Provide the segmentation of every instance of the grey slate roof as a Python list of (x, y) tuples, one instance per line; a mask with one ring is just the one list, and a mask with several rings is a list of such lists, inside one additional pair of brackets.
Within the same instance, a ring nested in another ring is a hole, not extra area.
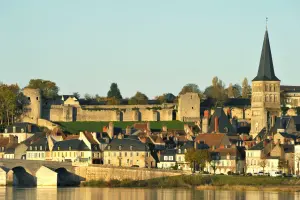
[(288, 92), (296, 93), (300, 92), (300, 86), (293, 86), (285, 85), (281, 85), (280, 88), (281, 91)]
[[(120, 145), (121, 147), (121, 151), (143, 151), (148, 151), (148, 147), (147, 145), (143, 143), (139, 140), (129, 138), (126, 138), (122, 139), (113, 139), (110, 144), (107, 145), (105, 149), (105, 151), (120, 151), (119, 148)], [(131, 150), (131, 146), (132, 146), (132, 150)]]
[[(21, 122), (19, 123), (15, 123), (11, 125), (10, 124), (7, 128), (7, 133), (14, 133), (13, 128), (14, 126), (16, 130), (15, 133), (21, 133), (23, 128), (25, 134), (26, 133), (34, 133), (39, 132), (41, 131), (39, 127), (37, 125), (30, 123), (25, 122)], [(29, 126), (31, 126), (31, 131), (29, 127)]]
[[(209, 128), (208, 132), (211, 133), (215, 131), (215, 117), (218, 117), (219, 128), (219, 132), (222, 133), (226, 133), (235, 132), (229, 120), (228, 116), (224, 113), (223, 108), (216, 108), (215, 111), (210, 120), (209, 127)], [(227, 131), (225, 130), (227, 127)]]
[(253, 80), (254, 81), (280, 81), (275, 75), (274, 68), (273, 64), (271, 51), (270, 46), (268, 34), (268, 33), (267, 29), (265, 33), (264, 40), (261, 55), (260, 61), (259, 68), (257, 75)]
[[(254, 146), (249, 149), (250, 150), (263, 150), (264, 148), (264, 141), (262, 141), (260, 142)], [(268, 140), (264, 140), (268, 142), (270, 141)]]
[(49, 147), (47, 138), (45, 137), (43, 137), (38, 140), (34, 142), (28, 146), (27, 151), (49, 151)]
[[(59, 141), (54, 144), (53, 151), (84, 151), (90, 151), (90, 150), (86, 144), (81, 140), (75, 139), (71, 139), (73, 140), (69, 140)], [(59, 150), (58, 149), (59, 146)]]

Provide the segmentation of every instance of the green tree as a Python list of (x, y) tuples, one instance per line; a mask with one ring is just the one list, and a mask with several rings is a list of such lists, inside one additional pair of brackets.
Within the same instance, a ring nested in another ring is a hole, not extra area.
[(156, 100), (160, 101), (160, 103), (165, 103), (174, 102), (176, 98), (176, 96), (175, 96), (171, 93), (165, 93), (165, 94), (155, 97)]
[(227, 87), (227, 92), (228, 98), (234, 98), (234, 93), (232, 83), (230, 83), (228, 89)]
[(179, 94), (180, 95), (182, 95), (189, 92), (196, 93), (198, 93), (201, 100), (202, 99), (204, 98), (203, 92), (202, 92), (197, 84), (189, 83), (190, 84), (186, 84), (185, 87), (184, 85)]
[(210, 158), (208, 150), (200, 150), (192, 148), (189, 148), (185, 154), (185, 160), (190, 163), (191, 168), (194, 172), (195, 171), (196, 165), (200, 167), (198, 168), (202, 171), (203, 171), (206, 164), (208, 162)]
[(30, 83), (27, 85), (28, 88), (39, 89), (41, 90), (41, 94), (43, 98), (47, 99), (51, 99), (57, 97), (59, 89), (55, 82), (49, 81), (51, 80), (36, 79), (32, 79), (28, 82)]
[(214, 77), (212, 81), (212, 85), (206, 88), (204, 94), (207, 97), (212, 98), (214, 101), (214, 106), (217, 107), (222, 107), (226, 101), (228, 97), (227, 96), (224, 84), (222, 80), (218, 79), (218, 77)]
[(144, 105), (142, 104), (147, 104), (148, 102), (148, 97), (144, 94), (138, 91), (134, 96), (129, 99), (129, 104), (133, 105), (137, 104)]
[(73, 95), (76, 99), (80, 99), (80, 94), (78, 92), (74, 92)]
[(109, 98), (113, 98), (117, 100), (121, 100), (122, 98), (122, 96), (117, 84), (118, 83), (112, 83), (110, 87), (110, 89), (107, 94), (108, 99)]
[(251, 96), (251, 87), (248, 83), (247, 77), (246, 79), (245, 77), (242, 83), (242, 98), (250, 98)]

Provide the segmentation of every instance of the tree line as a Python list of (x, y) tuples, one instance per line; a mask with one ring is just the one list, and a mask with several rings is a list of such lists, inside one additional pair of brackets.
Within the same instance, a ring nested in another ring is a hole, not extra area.
[[(224, 82), (217, 77), (212, 78), (212, 84), (203, 91), (200, 90), (198, 84), (185, 84), (177, 96), (171, 93), (167, 93), (154, 97), (160, 103), (176, 103), (179, 95), (189, 92), (193, 92), (198, 93), (201, 99), (211, 98), (215, 100), (215, 106), (222, 106), (228, 98), (251, 98), (251, 88), (246, 77), (242, 83), (242, 87), (238, 84), (230, 84), (226, 89)], [(19, 86), (15, 84), (8, 85), (0, 82), (0, 124), (11, 124), (21, 115), (28, 103)], [(95, 96), (88, 94), (84, 94), (84, 99), (88, 101), (104, 101), (111, 105), (115, 105), (119, 104), (123, 101), (131, 105), (140, 104), (147, 104), (149, 99), (146, 94), (138, 91), (131, 98), (123, 98), (123, 97), (117, 83), (112, 83), (106, 97), (95, 95)], [(42, 99), (54, 99), (58, 97), (59, 88), (55, 82), (49, 80), (37, 79), (31, 79), (26, 86), (26, 88), (40, 89), (41, 93)], [(80, 95), (77, 91), (72, 94), (78, 99), (80, 99)]]

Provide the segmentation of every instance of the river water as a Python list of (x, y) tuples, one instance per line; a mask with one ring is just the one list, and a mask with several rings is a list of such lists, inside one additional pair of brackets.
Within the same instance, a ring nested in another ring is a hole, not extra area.
[(251, 191), (233, 191), (209, 190), (179, 189), (139, 189), (131, 188), (133, 189), (125, 188), (86, 188), (82, 187), (74, 188), (22, 188), (4, 187), (0, 189), (0, 200), (4, 199), (7, 200), (70, 200), (107, 200), (188, 200), (192, 199), (203, 200), (201, 199), (210, 200), (300, 200), (300, 192), (273, 192)]

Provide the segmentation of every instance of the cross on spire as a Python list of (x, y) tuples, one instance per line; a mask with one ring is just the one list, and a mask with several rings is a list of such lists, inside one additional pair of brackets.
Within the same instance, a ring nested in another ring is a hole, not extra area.
[(266, 17), (266, 30), (268, 30), (268, 26), (267, 28), (268, 22), (268, 17)]

